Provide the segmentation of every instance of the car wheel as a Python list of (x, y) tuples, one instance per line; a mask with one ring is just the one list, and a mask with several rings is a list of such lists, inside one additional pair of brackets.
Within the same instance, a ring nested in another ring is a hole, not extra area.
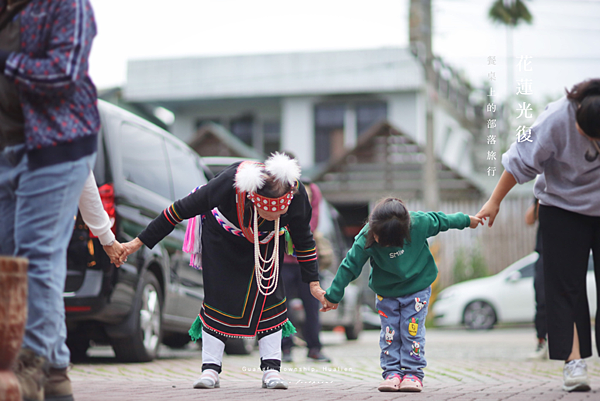
[(117, 359), (124, 362), (146, 362), (151, 361), (156, 357), (159, 346), (161, 342), (162, 328), (162, 295), (158, 281), (152, 272), (146, 271), (143, 276), (141, 300), (137, 302), (137, 309), (133, 312), (136, 320), (135, 325), (136, 328), (132, 337), (113, 339), (111, 342)]
[(171, 333), (163, 338), (162, 342), (171, 348), (176, 349), (181, 349), (185, 347), (191, 340), (190, 335), (186, 333)]
[(251, 353), (254, 349), (256, 340), (253, 338), (243, 338), (237, 339), (227, 339), (225, 346), (225, 352), (229, 355), (247, 355)]
[(469, 329), (478, 330), (487, 330), (492, 328), (496, 322), (496, 313), (491, 305), (484, 301), (474, 301), (465, 308), (463, 317), (465, 326)]

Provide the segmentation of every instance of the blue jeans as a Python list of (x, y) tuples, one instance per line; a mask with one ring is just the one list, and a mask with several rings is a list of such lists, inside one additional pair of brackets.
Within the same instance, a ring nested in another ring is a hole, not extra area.
[(431, 286), (414, 294), (398, 297), (382, 297), (378, 295), (376, 305), (378, 309), (381, 321), (380, 347), (381, 349), (380, 364), (383, 371), (382, 375), (384, 379), (393, 374), (397, 374), (402, 377), (407, 374), (411, 374), (417, 377), (422, 381), (424, 377), (423, 369), (427, 365), (425, 357), (425, 321), (427, 314), (431, 292)]
[(72, 233), (79, 200), (85, 182), (95, 159), (95, 154), (83, 157), (76, 161), (61, 163), (32, 170), (28, 168), (24, 145), (17, 145), (6, 148), (0, 152), (0, 215), (2, 219), (2, 228), (0, 232), (0, 254), (25, 257), (29, 259), (28, 276), (28, 315), (23, 346), (48, 359), (52, 367), (60, 369), (69, 366), (70, 354), (65, 342), (66, 338), (65, 311), (63, 297), (66, 274), (66, 252)]

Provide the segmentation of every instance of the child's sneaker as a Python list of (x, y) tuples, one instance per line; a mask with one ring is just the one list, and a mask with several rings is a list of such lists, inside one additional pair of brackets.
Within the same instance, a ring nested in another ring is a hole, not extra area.
[(262, 381), (262, 387), (270, 389), (288, 389), (288, 384), (281, 376), (279, 371), (270, 369), (265, 371), (264, 370)]
[(378, 386), (378, 390), (381, 392), (392, 392), (399, 391), (400, 389), (401, 377), (397, 374), (391, 374)]
[(423, 386), (421, 380), (415, 376), (410, 374), (406, 374), (403, 378), (402, 382), (400, 384), (400, 390), (398, 391), (405, 392), (418, 392), (422, 391)]
[(193, 384), (193, 388), (207, 389), (220, 388), (219, 375), (215, 370), (211, 369), (205, 369), (202, 373), (199, 379), (196, 380)]
[(581, 359), (578, 359), (565, 363), (563, 370), (563, 376), (564, 380), (563, 385), (563, 390), (570, 392), (573, 391), (590, 391), (590, 388), (587, 373), (587, 366), (585, 361)]

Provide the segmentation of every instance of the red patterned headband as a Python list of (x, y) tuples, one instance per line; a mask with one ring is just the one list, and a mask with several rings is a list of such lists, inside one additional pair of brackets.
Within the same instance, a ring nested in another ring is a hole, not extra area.
[(247, 196), (254, 204), (258, 208), (265, 210), (265, 211), (274, 212), (286, 209), (290, 205), (293, 198), (294, 187), (293, 189), (282, 196), (277, 198), (272, 198), (263, 196), (258, 194), (254, 192), (249, 192)]

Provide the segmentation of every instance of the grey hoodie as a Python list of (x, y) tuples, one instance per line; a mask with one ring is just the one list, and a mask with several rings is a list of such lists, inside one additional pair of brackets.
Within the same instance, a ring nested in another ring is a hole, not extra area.
[(570, 211), (591, 216), (600, 216), (600, 156), (590, 139), (579, 134), (576, 127), (575, 112), (577, 107), (576, 103), (564, 97), (546, 106), (531, 128), (531, 141), (514, 142), (502, 158), (502, 163), (505, 169), (514, 176), (519, 185), (531, 180), (539, 175), (534, 187), (534, 194), (540, 200), (540, 204), (557, 207)]

